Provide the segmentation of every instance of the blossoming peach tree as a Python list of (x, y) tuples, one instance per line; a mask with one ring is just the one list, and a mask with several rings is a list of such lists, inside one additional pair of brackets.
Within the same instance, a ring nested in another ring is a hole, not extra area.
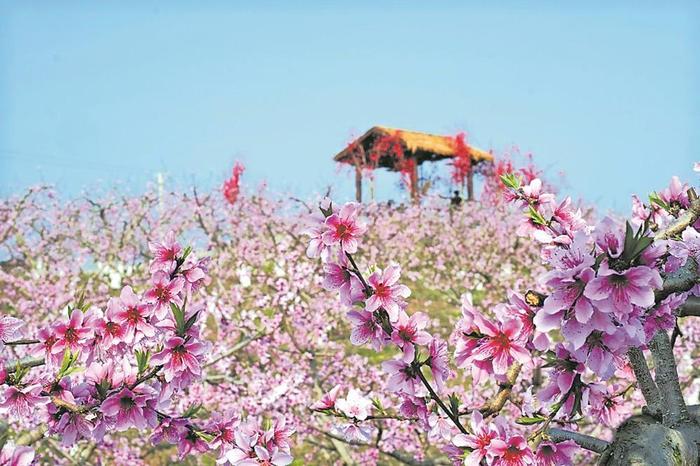
[[(82, 295), (66, 309), (67, 315), (39, 329), (33, 339), (23, 336), (24, 321), (5, 315), (0, 317), (0, 350), (28, 347), (29, 356), (0, 363), (0, 413), (11, 422), (34, 417), (38, 411), (45, 414), (43, 427), (15, 441), (6, 442), (0, 454), (0, 465), (25, 466), (34, 462), (35, 451), (24, 445), (47, 434), (69, 447), (82, 440), (91, 440), (96, 447), (108, 434), (132, 429), (149, 432), (151, 442), (175, 444), (181, 457), (215, 451), (219, 463), (241, 465), (287, 465), (292, 461), (289, 442), (292, 432), (281, 419), (261, 425), (251, 420), (244, 420), (235, 412), (213, 413), (205, 423), (194, 418), (203, 403), (194, 403), (179, 411), (175, 400), (202, 380), (202, 368), (211, 344), (201, 338), (201, 327), (207, 311), (197, 298), (198, 290), (209, 282), (208, 258), (196, 259), (190, 248), (182, 248), (170, 232), (163, 241), (149, 244), (153, 258), (150, 264), (151, 279), (140, 296), (128, 285), (122, 288), (119, 296), (110, 298), (104, 310), (90, 305), (86, 296)], [(67, 457), (73, 462), (91, 462), (92, 448), (79, 458)]]
[[(579, 464), (586, 461), (610, 465), (694, 465), (699, 463), (700, 428), (698, 407), (687, 405), (681, 383), (696, 397), (698, 392), (692, 366), (697, 357), (694, 348), (684, 346), (684, 338), (694, 341), (695, 327), (680, 324), (681, 317), (700, 315), (698, 264), (700, 260), (700, 201), (695, 191), (674, 178), (669, 188), (650, 195), (646, 204), (634, 197), (632, 218), (623, 223), (608, 217), (592, 226), (568, 197), (559, 203), (538, 178), (529, 179), (507, 172), (500, 177), (507, 199), (525, 211), (516, 233), (532, 238), (541, 245), (541, 259), (548, 269), (536, 282), (511, 293), (508, 302), (480, 310), (468, 293), (462, 297), (461, 317), (449, 341), (429, 332), (427, 314), (408, 311), (409, 288), (402, 283), (402, 267), (395, 262), (382, 267), (361, 265), (360, 256), (368, 229), (358, 205), (350, 203), (338, 208), (326, 200), (320, 204), (321, 214), (307, 231), (310, 238), (307, 255), (322, 260), (324, 287), (337, 291), (352, 326), (351, 343), (394, 357), (384, 361), (385, 381), (383, 389), (373, 391), (360, 385), (343, 393), (337, 385), (311, 407), (330, 421), (334, 438), (352, 445), (377, 445), (382, 437), (384, 422), (391, 419), (420, 427), (454, 464), (515, 466)], [(398, 458), (406, 464), (441, 464), (417, 459)], [(601, 425), (614, 429), (614, 435), (604, 440)], [(469, 384), (472, 393), (465, 392), (463, 384)]]

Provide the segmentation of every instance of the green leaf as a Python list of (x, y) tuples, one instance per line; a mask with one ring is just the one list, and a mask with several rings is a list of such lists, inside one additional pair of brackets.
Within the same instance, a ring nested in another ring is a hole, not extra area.
[(654, 204), (660, 207), (666, 211), (670, 211), (670, 206), (662, 199), (660, 197), (657, 192), (653, 192), (649, 194), (649, 198), (650, 204)]
[(450, 394), (448, 398), (450, 405), (450, 409), (454, 416), (459, 416), (459, 408), (460, 402), (458, 397), (454, 394)]
[(548, 223), (540, 213), (534, 208), (530, 205), (528, 208), (528, 214), (529, 216), (535, 224), (546, 226)]
[(183, 418), (190, 418), (194, 416), (199, 412), (203, 405), (202, 403), (194, 403), (190, 405), (189, 405), (182, 415)]
[(79, 367), (75, 367), (74, 364), (77, 361), (79, 353), (73, 353), (68, 349), (64, 354), (60, 369), (57, 374), (56, 379), (59, 380), (66, 376), (81, 370)]
[(186, 246), (183, 252), (183, 254), (181, 258), (181, 261), (184, 263), (185, 260), (189, 255), (192, 251), (192, 247), (190, 246)]
[(324, 209), (319, 203), (319, 208), (325, 217), (330, 217), (333, 213), (333, 206), (331, 201), (327, 209)]
[(545, 418), (541, 416), (535, 416), (531, 417), (523, 416), (518, 418), (514, 421), (518, 424), (523, 425), (533, 425), (541, 423), (547, 420)]
[(206, 442), (210, 442), (214, 440), (215, 436), (211, 434), (201, 431), (196, 431), (196, 435), (200, 438)]
[(141, 374), (147, 370), (149, 362), (150, 356), (150, 350), (145, 350), (141, 351), (139, 350), (135, 350), (135, 355), (137, 362), (138, 369), (138, 373)]
[(184, 327), (185, 329), (185, 324), (184, 313), (182, 309), (174, 303), (170, 303), (172, 313), (175, 320), (177, 333), (180, 334), (184, 334), (185, 332)]
[(513, 173), (508, 173), (500, 176), (501, 182), (508, 188), (516, 190), (520, 188), (520, 181), (518, 177)]
[(184, 327), (184, 332), (182, 333), (186, 333), (194, 324), (197, 320), (199, 314), (199, 310), (186, 321)]

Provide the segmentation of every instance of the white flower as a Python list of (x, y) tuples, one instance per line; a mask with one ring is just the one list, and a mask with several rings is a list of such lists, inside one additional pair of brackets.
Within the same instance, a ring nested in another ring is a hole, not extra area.
[(348, 416), (360, 420), (364, 420), (369, 416), (372, 406), (372, 401), (366, 397), (357, 389), (351, 389), (345, 399), (340, 399), (336, 401), (336, 408)]

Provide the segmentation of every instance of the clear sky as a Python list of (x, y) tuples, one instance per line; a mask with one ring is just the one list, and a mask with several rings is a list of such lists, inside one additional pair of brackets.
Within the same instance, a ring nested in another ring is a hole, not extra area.
[[(690, 2), (616, 2), (616, 7), (594, 2), (499, 2), (499, 6), (470, 2), (169, 2), (66, 2), (0, 1), (0, 195), (8, 195), (36, 182), (51, 182), (68, 194), (121, 182), (138, 191), (161, 170), (176, 184), (219, 185), (236, 159), (248, 166), (244, 178), (249, 185), (265, 180), (273, 191), (309, 196), (333, 183), (341, 195), (352, 196), (352, 177), (338, 173), (331, 159), (353, 136), (376, 124), (440, 133), (468, 132), (470, 143), (498, 152), (516, 144), (554, 175), (563, 170), (567, 175), (567, 192), (606, 207), (627, 211), (630, 194), (664, 186), (674, 173), (692, 180), (691, 164), (700, 157), (700, 10)], [(395, 195), (395, 179), (385, 176), (378, 179), (380, 196)]]

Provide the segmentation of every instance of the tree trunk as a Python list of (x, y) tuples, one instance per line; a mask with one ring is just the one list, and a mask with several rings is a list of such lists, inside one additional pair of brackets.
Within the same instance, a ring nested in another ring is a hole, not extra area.
[(610, 446), (601, 456), (598, 463), (601, 466), (697, 466), (700, 462), (699, 448), (700, 444), (700, 426), (695, 415), (700, 413), (696, 406), (691, 408), (696, 408), (690, 421), (686, 421), (672, 428), (666, 427), (653, 417), (645, 415), (634, 416), (625, 421), (617, 430), (613, 441)]

